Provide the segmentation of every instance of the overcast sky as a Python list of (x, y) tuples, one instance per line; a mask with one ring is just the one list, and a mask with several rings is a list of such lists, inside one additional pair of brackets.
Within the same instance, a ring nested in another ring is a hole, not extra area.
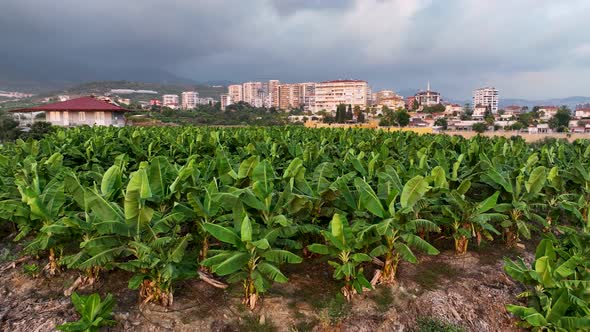
[(576, 95), (590, 95), (590, 0), (175, 0), (2, 0), (0, 7), (0, 61), (22, 55), (28, 61), (59, 59), (96, 67), (139, 67), (160, 68), (197, 81), (224, 80), (236, 81), (277, 79), (288, 82), (346, 78), (365, 79), (376, 89), (424, 88), (429, 80), (433, 88), (449, 98), (468, 98), (474, 88), (489, 85), (497, 86), (502, 96), (530, 98), (561, 97)]

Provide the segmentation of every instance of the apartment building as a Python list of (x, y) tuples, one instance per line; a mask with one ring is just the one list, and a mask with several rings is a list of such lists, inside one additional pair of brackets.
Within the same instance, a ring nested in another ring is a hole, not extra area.
[(232, 104), (231, 94), (223, 94), (220, 96), (221, 110), (223, 110), (224, 111), (228, 105)]
[(316, 82), (306, 82), (304, 83), (299, 83), (300, 89), (300, 105), (303, 105), (304, 111), (309, 112), (313, 111), (315, 107), (315, 98)]
[(247, 82), (242, 84), (243, 101), (250, 104), (254, 106), (261, 105), (256, 107), (262, 107), (262, 101), (260, 98), (260, 91), (263, 91), (263, 82)]
[(485, 87), (474, 90), (473, 95), (473, 105), (476, 106), (481, 105), (485, 107), (489, 107), (493, 114), (498, 114), (498, 109), (499, 101), (498, 90), (493, 87)]
[(334, 113), (338, 105), (341, 104), (351, 105), (351, 107), (359, 106), (363, 109), (365, 109), (368, 103), (369, 89), (367, 82), (362, 80), (333, 80), (317, 83), (315, 86), (315, 104), (314, 113), (324, 110)]
[(174, 94), (167, 94), (162, 96), (162, 105), (166, 107), (168, 107), (174, 109), (178, 108), (179, 104), (179, 96)]
[(236, 84), (234, 85), (229, 85), (228, 88), (228, 94), (230, 98), (230, 103), (237, 103), (244, 100), (243, 97), (243, 86), (240, 84)]
[(269, 80), (268, 85), (268, 95), (270, 98), (270, 107), (279, 107), (279, 89), (280, 81), (278, 80)]
[(182, 100), (181, 104), (183, 109), (187, 110), (188, 109), (194, 109), (198, 103), (199, 97), (199, 96), (198, 92), (194, 91), (186, 91), (181, 93)]
[(283, 110), (296, 109), (300, 107), (300, 84), (280, 84), (278, 87), (278, 105), (279, 109)]

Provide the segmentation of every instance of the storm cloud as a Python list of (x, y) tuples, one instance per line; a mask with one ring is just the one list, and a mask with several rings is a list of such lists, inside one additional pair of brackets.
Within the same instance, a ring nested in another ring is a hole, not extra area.
[(37, 62), (51, 67), (52, 61), (81, 64), (94, 68), (156, 68), (198, 81), (218, 80), (243, 81), (275, 78), (285, 82), (351, 78), (365, 79), (375, 88), (401, 89), (425, 86), (427, 81), (446, 96), (454, 98), (468, 98), (475, 87), (495, 85), (502, 95), (535, 98), (590, 94), (587, 78), (590, 73), (590, 24), (587, 20), (590, 10), (590, 0), (559, 1), (543, 0), (276, 0), (100, 0), (83, 1), (67, 0), (5, 0), (0, 8), (0, 62), (21, 58), (20, 67)]

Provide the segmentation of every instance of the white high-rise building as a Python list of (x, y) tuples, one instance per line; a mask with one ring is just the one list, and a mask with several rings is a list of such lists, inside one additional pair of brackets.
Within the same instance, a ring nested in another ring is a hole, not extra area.
[(199, 97), (199, 96), (198, 92), (194, 91), (187, 91), (182, 93), (182, 108), (186, 110), (189, 109), (194, 109), (198, 103)]
[(316, 82), (307, 82), (305, 83), (299, 83), (300, 87), (300, 104), (303, 105), (304, 111), (308, 112), (309, 111), (313, 111), (315, 106), (315, 98)]
[(322, 110), (325, 110), (332, 113), (336, 111), (338, 105), (342, 104), (349, 105), (353, 108), (358, 105), (362, 110), (366, 108), (368, 101), (369, 90), (368, 83), (362, 80), (335, 80), (317, 83), (315, 86), (315, 107), (313, 112), (316, 113)]
[(229, 85), (228, 88), (228, 95), (229, 93), (231, 103), (234, 104), (244, 100), (243, 97), (243, 88), (241, 84), (236, 84), (234, 85)]
[(229, 94), (223, 94), (220, 96), (221, 110), (223, 110), (224, 111), (228, 105), (232, 104), (231, 97)]
[(179, 104), (179, 96), (177, 95), (172, 94), (162, 95), (162, 105), (166, 107), (168, 107), (174, 109), (178, 108)]
[(247, 82), (242, 84), (243, 90), (243, 101), (253, 106), (258, 105), (257, 107), (262, 107), (262, 100), (259, 95), (259, 91), (263, 90), (263, 82)]
[(485, 87), (474, 90), (473, 95), (473, 106), (475, 107), (479, 105), (490, 108), (492, 114), (497, 114), (498, 110), (499, 100), (498, 90), (493, 87)]

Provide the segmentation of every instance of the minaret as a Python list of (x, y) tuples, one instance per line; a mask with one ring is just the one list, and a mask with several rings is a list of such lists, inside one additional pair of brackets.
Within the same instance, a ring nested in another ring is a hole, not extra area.
[(427, 87), (427, 91), (430, 91), (430, 83), (428, 80)]

